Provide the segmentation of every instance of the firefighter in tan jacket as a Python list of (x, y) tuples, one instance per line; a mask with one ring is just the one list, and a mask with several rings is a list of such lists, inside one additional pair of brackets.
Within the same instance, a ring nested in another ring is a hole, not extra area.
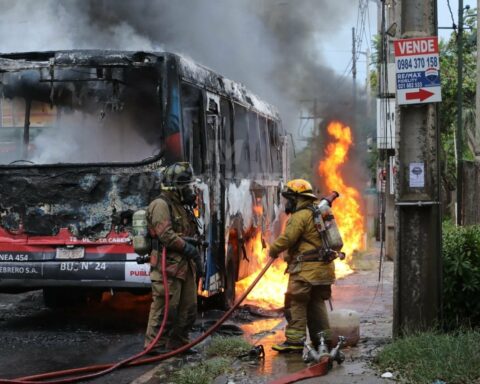
[(192, 184), (194, 180), (192, 168), (189, 163), (176, 163), (165, 169), (161, 195), (151, 202), (147, 210), (147, 218), (148, 228), (152, 238), (152, 251), (150, 255), (151, 273), (152, 300), (145, 340), (145, 347), (154, 339), (159, 330), (163, 317), (165, 304), (164, 289), (161, 268), (162, 248), (166, 247), (166, 265), (170, 300), (168, 317), (165, 329), (152, 354), (165, 352), (179, 348), (189, 342), (188, 334), (196, 319), (197, 307), (197, 275), (202, 273), (200, 255), (197, 247), (184, 240), (184, 237), (195, 237), (198, 233), (198, 224), (193, 212), (196, 196)]
[(313, 194), (311, 184), (307, 181), (300, 179), (296, 179), (288, 182), (282, 192), (282, 196), (286, 197), (285, 213), (291, 214), (283, 234), (278, 237), (270, 247), (269, 256), (275, 258), (283, 251), (288, 250), (285, 260), (288, 265), (289, 280), (287, 290), (285, 294), (285, 315), (287, 322), (285, 334), (286, 340), (282, 343), (271, 347), (278, 352), (301, 352), (303, 348), (303, 341), (306, 337), (307, 326), (312, 344), (316, 347), (319, 343), (319, 332), (324, 331), (327, 341), (330, 335), (328, 314), (324, 300), (328, 300), (331, 295), (331, 285), (335, 280), (335, 268), (333, 262), (324, 261), (321, 251), (322, 240), (314, 224), (313, 211), (309, 209), (318, 198)]

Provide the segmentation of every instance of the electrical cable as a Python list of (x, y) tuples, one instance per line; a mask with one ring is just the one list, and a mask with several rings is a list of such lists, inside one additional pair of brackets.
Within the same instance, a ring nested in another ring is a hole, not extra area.
[(453, 13), (451, 7), (450, 2), (451, 1), (447, 0), (447, 4), (451, 18), (452, 22), (452, 27), (455, 33), (456, 35), (457, 33), (457, 25), (455, 23)]
[[(135, 366), (155, 362), (159, 362), (184, 352), (201, 342), (214, 332), (239, 306), (263, 276), (274, 261), (271, 257), (268, 262), (260, 272), (252, 283), (240, 297), (234, 305), (213, 325), (204, 333), (191, 342), (173, 351), (160, 355), (148, 358), (137, 360), (139, 356), (135, 355), (135, 359), (129, 358), (127, 363), (121, 362), (123, 364), (107, 364), (95, 365), (47, 373), (28, 376), (17, 379), (0, 379), (0, 384), (28, 384), (37, 383), (48, 384), (71, 383), (87, 379), (93, 376), (87, 375), (52, 381), (43, 381), (43, 380), (57, 377), (70, 376), (81, 373), (110, 369), (113, 366), (118, 366), (115, 368)], [(141, 352), (142, 355), (146, 353), (145, 350)]]

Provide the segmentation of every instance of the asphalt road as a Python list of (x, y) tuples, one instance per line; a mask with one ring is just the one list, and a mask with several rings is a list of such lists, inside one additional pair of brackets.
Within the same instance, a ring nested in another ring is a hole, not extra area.
[[(112, 297), (104, 293), (104, 300), (100, 303), (87, 306), (52, 310), (44, 306), (41, 291), (20, 294), (0, 294), (0, 378), (17, 378), (23, 376), (96, 364), (116, 362), (141, 351), (143, 347), (143, 336), (147, 320), (150, 300), (147, 296), (135, 296), (127, 294), (118, 294)], [(152, 365), (123, 369), (92, 381), (94, 383), (104, 383), (121, 384), (128, 383), (153, 367)]]
[[(112, 298), (106, 294), (101, 304), (58, 310), (47, 309), (43, 304), (41, 291), (15, 295), (0, 294), (0, 378), (15, 378), (33, 374), (94, 364), (115, 362), (139, 352), (143, 345), (143, 335), (146, 325), (150, 300), (148, 296), (116, 295)], [(369, 366), (373, 356), (391, 337), (393, 262), (385, 263), (383, 280), (378, 282), (378, 255), (374, 252), (366, 256), (356, 273), (338, 281), (333, 288), (333, 304), (336, 309), (347, 308), (357, 311), (360, 316), (360, 342), (357, 346), (344, 350), (347, 358), (343, 366), (337, 366), (325, 377), (308, 380), (304, 383), (361, 383), (370, 384), (384, 382)], [(265, 359), (259, 364), (239, 368), (231, 377), (236, 384), (266, 383), (270, 380), (306, 368), (300, 356), (279, 355), (271, 350), (271, 345), (284, 339), (284, 318), (253, 318), (249, 316), (243, 317), (244, 312), (239, 312), (230, 320), (235, 324), (241, 325), (248, 341), (254, 344), (261, 343), (265, 348)], [(139, 367), (124, 369), (92, 381), (94, 383), (123, 384), (130, 383), (145, 372), (153, 370), (155, 364)], [(219, 317), (220, 313), (213, 312), (199, 317), (199, 322)], [(180, 360), (174, 364), (185, 364)]]

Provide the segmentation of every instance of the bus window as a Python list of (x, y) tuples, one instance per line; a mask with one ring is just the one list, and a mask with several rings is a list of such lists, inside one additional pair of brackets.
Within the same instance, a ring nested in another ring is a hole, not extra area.
[(247, 110), (243, 107), (235, 103), (234, 112), (234, 148), (233, 146), (234, 155), (235, 177), (238, 178), (245, 178), (249, 176), (250, 170), (250, 156), (249, 147), (248, 124)]
[(281, 146), (281, 142), (276, 122), (269, 120), (268, 123), (268, 130), (270, 142), (271, 155), (273, 170), (274, 175), (279, 176), (282, 174), (282, 165)]
[(232, 129), (231, 108), (230, 102), (227, 99), (221, 98), (220, 105), (223, 133), (222, 131), (222, 135), (224, 146), (224, 150), (222, 151), (223, 157), (223, 161), (225, 168), (225, 177), (232, 179), (235, 171), (234, 164), (233, 152), (234, 140)]
[(21, 162), (41, 164), (64, 163), (84, 163), (129, 162), (141, 161), (159, 153), (161, 148), (160, 128), (162, 124), (162, 117), (158, 101), (157, 86), (160, 80), (157, 71), (152, 68), (113, 68), (107, 73), (99, 68), (81, 67), (56, 68), (55, 73), (56, 84), (53, 88), (48, 80), (51, 74), (47, 68), (2, 74), (0, 95), (0, 165)]
[(248, 126), (249, 146), (250, 152), (251, 170), (253, 174), (253, 178), (256, 178), (263, 171), (262, 168), (260, 150), (260, 142), (258, 122), (258, 116), (255, 112), (249, 111), (248, 114)]
[(181, 87), (181, 99), (184, 141), (185, 156), (191, 163), (194, 170), (195, 174), (199, 174), (203, 173), (205, 167), (204, 160), (206, 158), (205, 147), (205, 135), (203, 134), (202, 123), (202, 95), (201, 90), (187, 84), (183, 83)]
[(264, 116), (259, 116), (259, 122), (260, 144), (260, 153), (263, 172), (267, 175), (270, 175), (272, 171), (272, 161), (270, 153), (269, 137), (268, 129), (267, 120)]

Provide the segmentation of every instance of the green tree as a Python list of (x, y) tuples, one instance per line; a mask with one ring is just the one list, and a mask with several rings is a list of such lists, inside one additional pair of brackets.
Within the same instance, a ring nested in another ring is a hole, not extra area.
[[(455, 136), (457, 121), (457, 68), (458, 64), (457, 45), (457, 32), (452, 32), (448, 41), (440, 41), (440, 62), (442, 93), (442, 102), (440, 106), (440, 119), (441, 143), (443, 152), (442, 161), (442, 178), (445, 190), (454, 190), (456, 185)], [(463, 159), (472, 159), (473, 155), (469, 148), (467, 140), (467, 132), (475, 130), (475, 104), (476, 82), (476, 27), (476, 9), (468, 10), (465, 16), (465, 29), (463, 33), (463, 82), (462, 86), (463, 94), (463, 101), (462, 105), (464, 120), (463, 130), (464, 144)]]

